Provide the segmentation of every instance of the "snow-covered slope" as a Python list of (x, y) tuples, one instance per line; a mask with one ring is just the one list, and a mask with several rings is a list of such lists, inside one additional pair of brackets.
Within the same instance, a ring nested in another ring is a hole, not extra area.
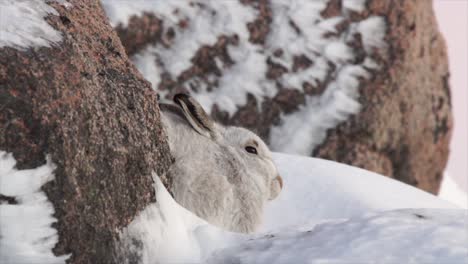
[(295, 230), (287, 230), (265, 235), (252, 240), (244, 241), (236, 246), (215, 252), (209, 259), (208, 263), (461, 263), (467, 263), (468, 257), (466, 223), (467, 212), (460, 210), (427, 209), (423, 210), (411, 209), (404, 209), (378, 213), (336, 222), (331, 221), (316, 225), (304, 226)]
[[(330, 161), (276, 153), (274, 157), (284, 181), (284, 188), (278, 199), (271, 202), (266, 208), (264, 225), (258, 233), (248, 235), (231, 233), (212, 226), (177, 204), (164, 187), (159, 178), (155, 176), (155, 185), (158, 202), (147, 207), (122, 233), (122, 249), (140, 258), (141, 263), (312, 263), (347, 263), (351, 262), (368, 263), (466, 263), (468, 259), (468, 225), (468, 212), (423, 191), (371, 172)], [(6, 208), (27, 206), (18, 191), (21, 186), (33, 192), (52, 177), (50, 164), (29, 172), (13, 170), (14, 160), (10, 155), (2, 154), (0, 161), (0, 178), (3, 182), (17, 182), (13, 185), (2, 185), (1, 194), (14, 196), (20, 201), (19, 205), (0, 204), (0, 221), (2, 232), (0, 239), (0, 263), (11, 262), (16, 259), (31, 263), (34, 255), (45, 257), (45, 263), (65, 260), (61, 258), (53, 258), (50, 251), (57, 238), (50, 225), (54, 219), (50, 217), (50, 208), (43, 212), (44, 221), (33, 230), (37, 234), (51, 234), (51, 239), (42, 240), (30, 239), (26, 234), (20, 235), (2, 230), (17, 228), (12, 214), (6, 212)], [(20, 178), (23, 173), (35, 182), (26, 181), (22, 184), (18, 181), (11, 181), (11, 174)], [(40, 202), (48, 209), (48, 203), (40, 192)], [(34, 221), (30, 221), (28, 225), (34, 228)], [(28, 219), (35, 219), (33, 215), (28, 215)], [(25, 249), (35, 249), (29, 253)]]
[(224, 231), (208, 224), (178, 205), (170, 196), (156, 177), (157, 203), (150, 206), (122, 233), (123, 237), (131, 245), (140, 239), (140, 247), (133, 247), (134, 252), (142, 258), (142, 263), (156, 263), (156, 259), (166, 262), (251, 263), (366, 262), (403, 263), (413, 262), (436, 263), (465, 263), (468, 259), (467, 250), (468, 236), (466, 232), (468, 212), (423, 191), (371, 172), (330, 161), (275, 153), (274, 157), (284, 180), (284, 190), (277, 200), (271, 202), (266, 208), (264, 225), (259, 233), (248, 235), (235, 234)]
[(404, 208), (457, 208), (453, 205), (421, 190), (375, 173), (358, 168), (335, 162), (321, 159), (276, 153), (274, 157), (284, 182), (284, 186), (282, 192), (277, 199), (269, 204), (266, 209), (263, 231), (293, 224), (299, 224), (306, 221), (336, 218), (347, 218), (359, 216), (365, 213)]

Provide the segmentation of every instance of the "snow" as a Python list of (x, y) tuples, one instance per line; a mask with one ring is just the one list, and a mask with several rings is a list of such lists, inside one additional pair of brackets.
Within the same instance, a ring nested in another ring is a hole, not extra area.
[[(315, 64), (309, 69), (299, 74), (300, 83), (311, 79), (316, 81), (311, 84), (324, 81), (327, 73), (330, 69), (328, 62), (334, 62), (336, 75), (333, 81), (328, 84), (323, 94), (316, 96), (307, 97), (305, 106), (301, 106), (299, 111), (288, 115), (284, 115), (280, 125), (272, 127), (270, 136), (271, 148), (276, 151), (305, 155), (311, 155), (313, 149), (325, 139), (327, 130), (335, 127), (340, 123), (347, 120), (351, 115), (359, 112), (361, 107), (358, 101), (359, 96), (358, 89), (360, 83), (359, 78), (369, 78), (370, 74), (364, 68), (371, 59), (367, 56), (363, 63), (355, 65), (350, 62), (354, 57), (352, 48), (345, 43), (356, 31), (361, 34), (365, 51), (371, 54), (373, 48), (385, 48), (383, 40), (385, 32), (385, 24), (381, 17), (371, 17), (365, 20), (350, 25), (349, 29), (336, 38), (327, 39), (322, 37), (325, 33), (337, 31), (329, 26), (338, 24), (341, 20), (336, 18), (322, 19), (318, 13), (324, 8), (317, 1), (307, 5), (298, 5), (297, 10), (288, 10), (287, 16), (295, 19), (297, 25), (307, 33), (303, 40), (300, 34), (294, 45), (287, 44), (293, 37), (272, 36), (272, 40), (280, 47), (286, 47), (286, 54), (293, 54), (298, 51), (314, 51), (319, 53), (318, 58), (311, 57)], [(287, 26), (281, 18), (282, 14), (274, 14), (281, 11), (278, 6), (273, 13), (274, 20), (279, 19), (277, 23), (278, 28)], [(295, 34), (294, 31), (284, 29), (282, 34)], [(316, 20), (321, 21), (318, 27), (311, 26)], [(307, 16), (297, 14), (299, 12), (306, 12), (313, 15)], [(289, 81), (288, 84), (298, 85)], [(283, 38), (285, 42), (277, 41)], [(288, 78), (289, 74), (284, 78)]]
[(284, 181), (284, 188), (278, 199), (272, 201), (266, 209), (264, 226), (257, 234), (236, 234), (224, 231), (205, 222), (177, 204), (165, 189), (158, 177), (154, 177), (158, 202), (147, 207), (122, 233), (122, 239), (134, 254), (140, 257), (141, 263), (333, 263), (466, 263), (468, 257), (467, 210), (463, 210), (430, 194), (377, 174), (339, 163), (318, 159), (275, 153), (274, 157)]
[[(0, 48), (7, 47), (12, 47), (18, 49), (23, 49), (31, 47), (49, 47), (54, 43), (60, 42), (62, 38), (61, 33), (53, 28), (46, 22), (44, 18), (49, 15), (58, 15), (57, 11), (46, 3), (44, 0), (0, 0)], [(69, 7), (69, 3), (62, 1), (57, 2)]]
[[(457, 207), (468, 208), (467, 195), (459, 191), (449, 175), (444, 177), (440, 198), (410, 186), (368, 171), (326, 160), (275, 153), (274, 158), (285, 183), (281, 195), (266, 206), (263, 225), (256, 234), (236, 234), (214, 227), (177, 204), (164, 187), (158, 177), (154, 175), (157, 203), (147, 206), (121, 234), (124, 250), (137, 255), (143, 263), (185, 263), (189, 262), (218, 263), (345, 263), (353, 262), (406, 263), (466, 263), (468, 259), (468, 211)], [(346, 18), (350, 11), (362, 12), (366, 7), (366, 0), (344, 0), (341, 17), (324, 18), (319, 15), (329, 1), (272, 0), (272, 27), (264, 47), (248, 41), (249, 35), (246, 25), (257, 17), (257, 10), (238, 1), (208, 0), (201, 2), (154, 0), (122, 1), (102, 0), (112, 25), (126, 25), (131, 15), (140, 15), (144, 12), (153, 12), (177, 31), (170, 46), (151, 45), (131, 59), (156, 90), (161, 82), (160, 74), (167, 71), (174, 79), (191, 66), (191, 60), (198, 49), (205, 45), (213, 45), (220, 35), (237, 35), (240, 44), (228, 47), (228, 52), (235, 64), (229, 67), (217, 60), (218, 67), (224, 72), (219, 78), (219, 87), (211, 91), (202, 85), (194, 95), (208, 111), (215, 104), (232, 115), (238, 107), (245, 104), (247, 94), (253, 94), (260, 106), (265, 97), (273, 98), (279, 90), (276, 84), (265, 77), (267, 58), (291, 70), (294, 56), (304, 54), (314, 62), (310, 68), (284, 74), (278, 82), (286, 89), (301, 89), (302, 84), (307, 81), (315, 85), (324, 81), (331, 69), (330, 62), (334, 64), (333, 78), (321, 95), (308, 96), (298, 112), (282, 116), (280, 125), (272, 128), (270, 140), (275, 150), (308, 155), (325, 137), (327, 131), (360, 111), (358, 87), (361, 78), (370, 78), (369, 68), (379, 69), (379, 65), (368, 56), (359, 64), (350, 63), (354, 58), (354, 49), (345, 43), (356, 32), (360, 32), (367, 55), (386, 48), (384, 40), (386, 26), (383, 18), (375, 16), (353, 23), (344, 32), (337, 32), (335, 26)], [(0, 194), (14, 198), (16, 204), (0, 203), (0, 263), (64, 263), (70, 256), (54, 256), (52, 249), (58, 241), (57, 231), (52, 227), (54, 208), (40, 187), (54, 179), (54, 166), (51, 161), (34, 169), (19, 170), (15, 168), (16, 162), (11, 154), (0, 150)], [(45, 17), (59, 14), (43, 0), (0, 0), (0, 48), (7, 47), (22, 49), (33, 47), (49, 47), (62, 40), (62, 35), (46, 22)], [(284, 54), (278, 59), (271, 54), (280, 47)], [(189, 20), (188, 27), (182, 29), (176, 25), (183, 20)], [(299, 29), (300, 34), (292, 28), (290, 21)], [(332, 37), (323, 37), (328, 33), (337, 33)], [(187, 87), (197, 80), (188, 80)], [(70, 6), (65, 0), (58, 3)]]
[[(465, 263), (468, 259), (467, 243), (468, 211), (460, 209), (429, 194), (404, 184), (374, 173), (330, 161), (275, 153), (274, 157), (284, 181), (284, 188), (278, 199), (272, 201), (266, 209), (263, 230), (253, 234), (236, 234), (222, 230), (207, 223), (176, 203), (164, 187), (158, 177), (154, 177), (157, 203), (152, 204), (139, 214), (129, 226), (121, 232), (122, 247), (125, 251), (139, 257), (140, 263), (297, 263), (347, 263), (351, 262), (368, 263)], [(55, 257), (51, 250), (57, 241), (57, 232), (50, 226), (54, 222), (52, 206), (40, 189), (42, 185), (53, 179), (54, 165), (49, 161), (45, 165), (29, 170), (14, 169), (15, 161), (11, 154), (0, 152), (0, 191), (2, 195), (14, 196), (18, 204), (0, 204), (0, 263), (64, 263), (68, 256)]]
[[(160, 263), (185, 263), (200, 262), (203, 258), (211, 253), (213, 249), (221, 245), (227, 245), (233, 240), (240, 235), (223, 231), (207, 223), (176, 203), (168, 192), (158, 177), (154, 176), (157, 203), (151, 204), (142, 212), (138, 215), (135, 219), (121, 234), (122, 240), (127, 242), (122, 246), (132, 253), (138, 256), (143, 264), (155, 263), (156, 259)], [(136, 241), (139, 246), (134, 247)]]
[(53, 217), (54, 210), (44, 193), (40, 190), (41, 186), (54, 178), (53, 171), (55, 166), (49, 161), (44, 165), (34, 169), (20, 170), (15, 169), (16, 162), (12, 155), (0, 150), (0, 194), (14, 198), (18, 204), (12, 204), (0, 203), (0, 263), (64, 263), (69, 256), (56, 256), (52, 253), (52, 249), (58, 241), (57, 231), (50, 225), (57, 220)]
[(360, 12), (364, 10), (365, 9), (365, 5), (367, 0), (343, 0), (343, 7), (346, 9), (352, 10), (353, 11)]
[(311, 221), (321, 221), (325, 219), (345, 219), (359, 216), (366, 213), (409, 208), (438, 208), (453, 209), (458, 207), (439, 199), (433, 195), (411, 186), (378, 174), (369, 171), (332, 161), (315, 158), (275, 153), (274, 159), (284, 182), (283, 189), (277, 199), (267, 205), (262, 230), (267, 231), (292, 225), (304, 223)]
[(330, 222), (301, 228), (297, 230), (287, 230), (272, 234), (268, 234), (226, 249), (215, 252), (213, 257), (209, 258), (208, 263), (352, 263), (464, 263), (468, 260), (467, 235), (464, 231), (466, 227), (467, 212), (459, 210), (429, 210), (407, 209), (390, 211), (353, 218), (344, 221)]
[[(301, 107), (299, 112), (282, 115), (279, 125), (272, 128), (269, 141), (273, 150), (283, 152), (310, 155), (315, 147), (324, 140), (326, 132), (360, 111), (358, 87), (360, 78), (369, 78), (371, 74), (364, 68), (370, 65), (373, 69), (378, 69), (378, 65), (370, 57), (376, 50), (384, 52), (386, 46), (384, 40), (386, 26), (383, 18), (375, 16), (351, 23), (339, 33), (335, 27), (350, 16), (350, 11), (362, 12), (366, 7), (366, 0), (347, 0), (343, 2), (342, 15), (333, 17), (325, 18), (320, 14), (327, 6), (328, 0), (305, 1), (301, 0), (271, 0), (272, 22), (264, 45), (250, 43), (247, 25), (257, 17), (259, 11), (238, 1), (167, 1), (163, 0), (149, 1), (120, 1), (104, 0), (103, 5), (112, 24), (125, 26), (132, 15), (140, 15), (144, 12), (151, 12), (164, 21), (165, 28), (172, 27), (175, 31), (175, 39), (166, 41), (169, 45), (155, 44), (147, 47), (132, 59), (145, 78), (152, 82), (153, 88), (157, 89), (160, 84), (160, 75), (167, 72), (175, 81), (180, 74), (191, 67), (191, 60), (199, 48), (205, 45), (213, 45), (219, 37), (237, 35), (238, 45), (228, 45), (228, 53), (235, 64), (225, 65), (220, 61), (216, 62), (222, 74), (218, 76), (213, 74), (205, 76), (217, 85), (212, 90), (195, 77), (181, 84), (210, 112), (215, 104), (232, 116), (239, 108), (247, 103), (247, 94), (254, 95), (259, 109), (265, 98), (273, 98), (280, 89), (296, 89), (302, 91), (302, 85), (306, 82), (316, 86), (326, 82), (329, 75), (333, 77), (333, 81), (328, 83), (321, 95), (306, 96), (306, 105)], [(366, 56), (362, 63), (354, 64), (355, 49), (347, 44), (356, 32), (361, 34)], [(281, 65), (290, 71), (276, 80), (271, 80), (266, 77), (268, 60)], [(314, 63), (308, 68), (292, 72), (294, 56), (305, 55)], [(178, 26), (179, 21), (188, 21), (186, 29)], [(283, 51), (281, 57), (273, 56), (274, 52), (279, 49)], [(162, 98), (167, 94), (167, 90), (161, 89)]]
[(154, 61), (155, 59), (153, 55), (152, 57), (152, 51), (148, 49), (149, 50), (146, 50), (142, 53), (138, 54), (133, 57), (133, 62), (135, 65), (139, 65), (138, 69), (147, 79), (151, 84), (153, 89), (156, 90), (161, 80), (159, 72), (159, 69), (156, 65)]
[[(203, 45), (213, 45), (220, 34), (230, 35), (234, 32), (242, 39), (248, 39), (248, 32), (245, 24), (250, 21), (255, 17), (254, 9), (250, 8), (235, 1), (223, 1), (211, 0), (199, 2), (199, 5), (190, 3), (189, 1), (167, 1), (163, 0), (149, 1), (124, 1), (102, 0), (103, 6), (113, 26), (117, 26), (118, 24), (127, 25), (129, 18), (134, 15), (138, 16), (145, 12), (152, 12), (163, 19), (167, 23), (167, 27), (171, 26), (176, 30), (175, 39), (170, 47), (161, 52), (158, 50), (165, 48), (161, 47), (155, 51), (160, 57), (170, 74), (177, 76), (189, 67), (191, 64), (190, 60), (198, 49)], [(180, 20), (189, 19), (188, 28), (181, 30), (177, 25)], [(216, 9), (217, 13), (213, 13)]]
[[(124, 26), (128, 23), (129, 18), (134, 15), (138, 16), (145, 12), (152, 12), (162, 19), (166, 28), (172, 27), (175, 31), (175, 37), (171, 42), (169, 47), (158, 45), (151, 45), (139, 54), (135, 55), (132, 59), (136, 66), (148, 80), (152, 82), (153, 88), (157, 87), (160, 78), (153, 76), (162, 73), (162, 69), (151, 71), (155, 68), (162, 68), (175, 78), (192, 65), (191, 60), (199, 48), (205, 45), (214, 45), (220, 35), (230, 36), (236, 34), (239, 39), (240, 45), (235, 47), (230, 45), (229, 53), (238, 64), (229, 71), (225, 73), (220, 82), (219, 90), (209, 93), (206, 87), (198, 86), (199, 93), (193, 95), (204, 105), (205, 109), (210, 110), (214, 103), (218, 102), (222, 108), (232, 114), (236, 111), (236, 105), (242, 105), (246, 103), (245, 91), (249, 91), (256, 95), (263, 95), (262, 90), (257, 87), (260, 81), (258, 76), (263, 77), (266, 71), (266, 66), (262, 55), (259, 59), (258, 48), (248, 42), (249, 35), (246, 25), (255, 19), (257, 11), (252, 8), (237, 1), (225, 1), (213, 0), (189, 2), (191, 1), (167, 1), (163, 0), (149, 1), (124, 1), (102, 0), (103, 6), (113, 26), (120, 24)], [(185, 20), (189, 21), (187, 28), (182, 29), (176, 24)], [(189, 80), (186, 84), (188, 88), (196, 80)], [(141, 59), (144, 55), (145, 59)]]
[[(251, 93), (258, 101), (262, 102), (262, 97), (270, 94), (270, 90), (275, 86), (270, 82), (264, 79), (267, 69), (264, 55), (260, 53), (260, 48), (247, 42), (247, 38), (236, 47), (229, 46), (228, 51), (232, 59), (237, 62), (234, 66), (224, 72), (219, 81), (219, 87), (210, 92), (206, 91), (201, 93), (205, 98), (209, 96), (211, 100), (202, 106), (209, 111), (215, 103), (223, 110), (227, 111), (231, 116), (235, 113), (238, 107), (247, 103), (246, 93)], [(198, 98), (198, 94), (194, 94), (194, 98)]]
[(439, 193), (438, 197), (442, 199), (450, 202), (455, 204), (460, 207), (467, 209), (468, 209), (468, 195), (454, 180), (451, 175), (447, 172), (445, 172), (444, 175), (439, 192)]
[(381, 48), (386, 47), (386, 43), (384, 42), (385, 32), (385, 22), (383, 18), (376, 16), (372, 16), (367, 19), (362, 21), (357, 24), (357, 31), (361, 34), (363, 42), (364, 47), (367, 52), (372, 52), (372, 48)]
[[(335, 162), (312, 158), (275, 153), (274, 158), (284, 182), (283, 190), (278, 198), (268, 204), (265, 210), (263, 226), (259, 232), (251, 234), (239, 234), (228, 232), (207, 223), (182, 207), (174, 201), (157, 176), (153, 176), (157, 203), (151, 204), (134, 219), (127, 228), (121, 231), (122, 251), (138, 258), (142, 264), (163, 263), (345, 263), (353, 262), (368, 263), (465, 263), (468, 259), (468, 233), (468, 210), (463, 210), (430, 194), (378, 174)], [(69, 256), (54, 256), (51, 250), (57, 242), (57, 232), (50, 225), (57, 220), (53, 217), (53, 208), (40, 188), (53, 178), (54, 165), (49, 161), (44, 165), (34, 169), (24, 170), (15, 169), (15, 160), (11, 154), (0, 152), (0, 194), (14, 197), (18, 204), (0, 204), (0, 263), (64, 263)]]

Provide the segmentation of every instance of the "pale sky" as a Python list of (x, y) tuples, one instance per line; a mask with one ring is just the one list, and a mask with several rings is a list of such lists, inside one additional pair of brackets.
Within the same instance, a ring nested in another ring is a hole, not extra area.
[(466, 191), (468, 190), (468, 132), (467, 128), (468, 114), (467, 102), (468, 100), (468, 52), (468, 0), (434, 0), (434, 10), (439, 24), (439, 28), (445, 38), (447, 44), (451, 75), (450, 81), (452, 96), (452, 104), (454, 116), (454, 128), (452, 141), (450, 146), (451, 150), (447, 171), (458, 184)]

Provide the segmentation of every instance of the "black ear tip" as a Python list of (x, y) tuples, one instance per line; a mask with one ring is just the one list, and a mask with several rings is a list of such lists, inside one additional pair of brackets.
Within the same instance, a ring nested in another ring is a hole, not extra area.
[(190, 96), (184, 93), (179, 93), (174, 95), (173, 100), (175, 103), (179, 103), (179, 101), (188, 101), (190, 97)]

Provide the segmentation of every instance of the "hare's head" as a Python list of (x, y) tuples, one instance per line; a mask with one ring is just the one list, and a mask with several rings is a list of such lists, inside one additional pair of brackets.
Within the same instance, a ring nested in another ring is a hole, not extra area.
[(252, 132), (243, 128), (230, 126), (225, 127), (214, 122), (195, 99), (185, 94), (176, 94), (173, 101), (180, 106), (183, 115), (194, 129), (200, 134), (212, 140), (236, 156), (236, 160), (244, 166), (243, 170), (251, 177), (257, 177), (254, 181), (261, 181), (262, 185), (267, 187), (267, 199), (273, 199), (277, 197), (282, 188), (282, 180), (272, 159), (271, 152), (262, 139)]

